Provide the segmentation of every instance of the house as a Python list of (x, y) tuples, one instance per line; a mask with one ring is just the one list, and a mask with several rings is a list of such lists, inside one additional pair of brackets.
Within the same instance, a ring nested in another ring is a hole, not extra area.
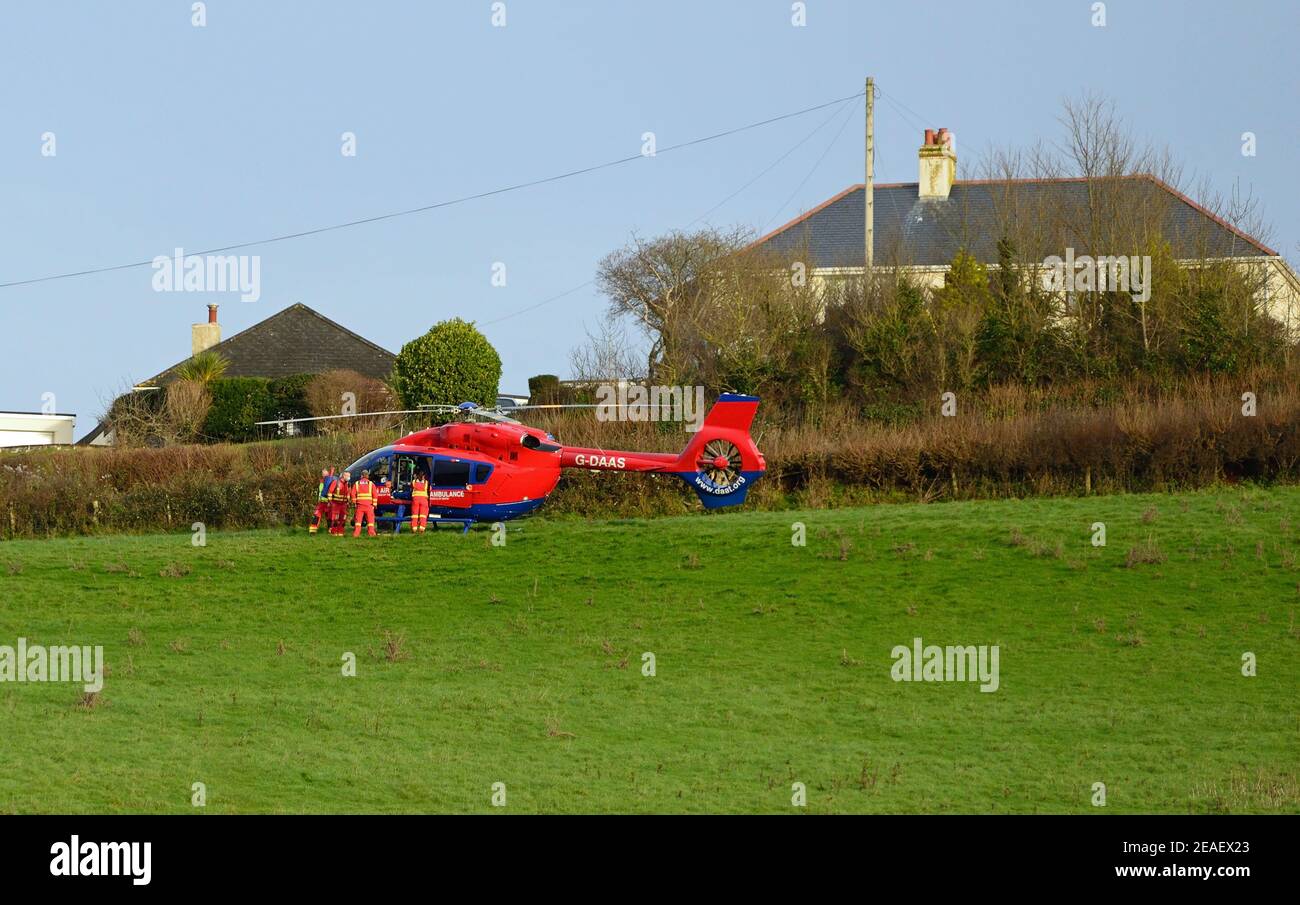
[[(1103, 256), (1143, 254), (1145, 250), (1130, 248), (1088, 248), (1089, 213), (1099, 209), (1113, 215), (1133, 232), (1162, 235), (1181, 264), (1221, 259), (1255, 270), (1268, 313), (1294, 331), (1300, 324), (1300, 280), (1278, 253), (1152, 175), (1092, 178), (957, 180), (957, 160), (946, 130), (927, 130), (918, 155), (918, 183), (875, 184), (873, 192), (874, 267), (904, 272), (921, 285), (938, 287), (959, 249), (988, 266), (997, 267), (999, 239), (1019, 239), (1019, 250), (1040, 260), (1068, 254)], [(766, 250), (789, 262), (803, 262), (812, 280), (822, 282), (865, 272), (865, 188), (860, 184), (848, 188), (754, 242), (751, 248)]]
[[(191, 357), (203, 351), (211, 350), (228, 361), (225, 377), (252, 377), (273, 378), (345, 369), (385, 382), (391, 374), (395, 359), (392, 353), (302, 304), (294, 304), (223, 341), (217, 317), (218, 306), (210, 303), (206, 322), (193, 325), (190, 355), (132, 389), (136, 392), (150, 391), (174, 381), (176, 370)], [(112, 445), (112, 429), (102, 421), (93, 431), (78, 441), (78, 445)]]
[(0, 447), (23, 447), (41, 445), (63, 445), (72, 443), (75, 420), (74, 414), (22, 412), (0, 412)]

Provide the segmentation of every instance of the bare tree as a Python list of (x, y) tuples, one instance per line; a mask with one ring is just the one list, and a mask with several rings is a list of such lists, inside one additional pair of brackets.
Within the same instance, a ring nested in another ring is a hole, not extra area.
[(205, 391), (197, 394), (189, 394), (190, 386), (178, 390), (169, 405), (168, 393), (169, 387), (138, 388), (128, 382), (117, 396), (107, 403), (106, 412), (102, 419), (112, 433), (116, 445), (128, 447), (157, 446), (193, 440), (202, 421), (199, 412), (206, 417), (206, 405), (210, 402)]
[(570, 350), (570, 363), (571, 375), (574, 380), (597, 382), (610, 382), (622, 379), (639, 379), (644, 376), (640, 373), (645, 367), (645, 359), (632, 345), (621, 324), (615, 317), (607, 316), (602, 319), (595, 333), (586, 328), (586, 341)]
[(665, 383), (677, 383), (690, 331), (693, 308), (702, 289), (702, 278), (716, 268), (720, 261), (744, 248), (751, 234), (742, 228), (725, 231), (707, 229), (692, 233), (674, 231), (651, 240), (635, 235), (628, 245), (610, 254), (599, 263), (596, 284), (609, 301), (609, 313), (615, 317), (629, 317), (651, 342), (647, 358), (648, 375)]
[(692, 360), (699, 380), (718, 389), (752, 392), (764, 384), (773, 389), (782, 382), (777, 376), (788, 378), (800, 373), (806, 402), (819, 400), (827, 393), (829, 354), (820, 334), (824, 309), (823, 286), (809, 275), (809, 266), (790, 266), (781, 255), (751, 249), (727, 257), (701, 279), (701, 291), (691, 311), (690, 330)]

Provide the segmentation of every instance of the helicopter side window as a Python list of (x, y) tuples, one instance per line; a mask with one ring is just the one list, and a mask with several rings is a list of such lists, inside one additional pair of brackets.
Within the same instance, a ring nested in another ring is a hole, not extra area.
[(467, 462), (458, 462), (441, 459), (434, 459), (432, 482), (434, 486), (445, 487), (464, 486), (470, 483), (471, 463)]
[(485, 463), (475, 463), (475, 469), (473, 483), (482, 484), (487, 482), (493, 470), (493, 466)]

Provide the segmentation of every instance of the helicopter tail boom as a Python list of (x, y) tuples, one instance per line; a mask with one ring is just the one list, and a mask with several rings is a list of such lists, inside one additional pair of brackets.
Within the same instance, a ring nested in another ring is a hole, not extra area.
[(561, 466), (594, 470), (635, 471), (674, 474), (693, 488), (707, 509), (743, 503), (750, 485), (765, 472), (765, 461), (749, 433), (759, 402), (758, 397), (724, 393), (707, 414), (701, 427), (681, 454), (628, 452), (566, 446), (561, 449)]

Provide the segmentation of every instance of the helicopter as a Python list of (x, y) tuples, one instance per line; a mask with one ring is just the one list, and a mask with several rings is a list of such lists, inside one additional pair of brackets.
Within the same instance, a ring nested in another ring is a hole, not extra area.
[[(354, 481), (365, 469), (377, 488), (376, 517), (380, 523), (393, 522), (398, 533), (411, 503), (411, 484), (418, 474), (429, 482), (429, 524), (459, 523), (466, 532), (474, 522), (498, 523), (528, 515), (541, 506), (558, 483), (563, 468), (616, 472), (644, 472), (674, 475), (690, 486), (708, 510), (743, 503), (751, 486), (766, 470), (765, 460), (749, 433), (760, 400), (757, 396), (723, 393), (706, 415), (698, 431), (680, 454), (623, 451), (562, 445), (548, 432), (525, 425), (498, 410), (467, 402), (454, 406), (427, 406), (420, 409), (333, 417), (454, 413), (459, 419), (410, 433), (357, 459), (347, 469)], [(511, 406), (510, 413), (528, 409), (587, 407), (581, 406)], [(262, 422), (258, 424), (282, 426), (295, 421), (325, 420), (319, 418)]]

